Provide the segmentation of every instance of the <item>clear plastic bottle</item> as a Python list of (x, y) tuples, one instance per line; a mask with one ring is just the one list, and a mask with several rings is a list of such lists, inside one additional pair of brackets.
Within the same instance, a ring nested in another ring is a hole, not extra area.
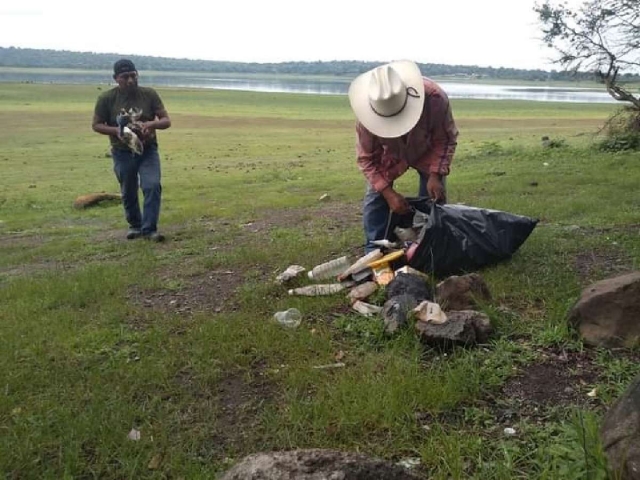
[(308, 277), (313, 280), (319, 280), (337, 276), (344, 271), (350, 266), (350, 262), (347, 256), (344, 256), (316, 266), (312, 270), (308, 272)]
[(288, 310), (276, 312), (274, 315), (274, 317), (278, 323), (288, 328), (296, 328), (300, 325), (302, 318), (301, 312), (295, 308), (289, 308)]
[(338, 283), (334, 284), (322, 284), (310, 285), (298, 288), (292, 289), (288, 291), (289, 295), (315, 296), (330, 295), (337, 293), (345, 289), (345, 285)]

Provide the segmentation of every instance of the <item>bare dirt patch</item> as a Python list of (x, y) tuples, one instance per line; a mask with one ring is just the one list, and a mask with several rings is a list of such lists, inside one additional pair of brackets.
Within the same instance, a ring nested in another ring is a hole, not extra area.
[(250, 377), (242, 372), (229, 373), (219, 381), (217, 388), (216, 396), (219, 411), (215, 428), (214, 443), (223, 451), (241, 452), (245, 451), (258, 440), (260, 427), (260, 415), (266, 405), (273, 401), (274, 387), (263, 374), (261, 366), (252, 369)]
[(520, 412), (534, 414), (542, 407), (553, 407), (571, 405), (579, 405), (588, 406), (593, 400), (586, 394), (594, 387), (599, 375), (598, 369), (594, 364), (591, 352), (552, 352), (545, 355), (542, 362), (525, 367), (521, 372), (507, 382), (500, 393), (500, 398), (519, 407)]
[(582, 283), (588, 283), (612, 276), (614, 276), (632, 271), (632, 262), (628, 255), (620, 249), (608, 248), (601, 248), (583, 252), (576, 255), (574, 260), (575, 268)]
[(314, 224), (321, 224), (325, 225), (328, 231), (338, 231), (353, 227), (361, 223), (361, 205), (358, 203), (345, 203), (335, 202), (333, 203), (326, 203), (319, 207), (273, 210), (262, 211), (252, 220), (243, 225), (243, 228), (250, 232), (256, 233), (270, 230), (274, 228), (286, 228)]
[(175, 289), (164, 289), (156, 290), (146, 289), (134, 286), (129, 289), (129, 299), (133, 304), (165, 313), (173, 313), (190, 314), (202, 312), (219, 313), (237, 310), (238, 307), (234, 300), (234, 296), (238, 288), (244, 281), (244, 277), (237, 272), (229, 270), (215, 270), (182, 279), (185, 286)]

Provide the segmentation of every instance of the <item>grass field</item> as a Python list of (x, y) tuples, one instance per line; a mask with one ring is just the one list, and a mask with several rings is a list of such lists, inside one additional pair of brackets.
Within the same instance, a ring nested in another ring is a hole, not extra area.
[[(100, 87), (0, 84), (0, 471), (7, 478), (211, 478), (246, 454), (261, 450), (326, 447), (360, 451), (390, 459), (419, 458), (424, 479), (604, 478), (604, 462), (596, 435), (600, 415), (640, 369), (637, 352), (586, 350), (566, 327), (565, 313), (589, 282), (640, 266), (640, 164), (635, 153), (607, 154), (593, 148), (593, 134), (612, 111), (610, 106), (489, 101), (454, 101), (453, 109), (461, 131), (459, 148), (448, 184), (450, 200), (532, 216), (542, 221), (512, 261), (483, 271), (495, 299), (486, 307), (497, 332), (491, 343), (476, 349), (441, 352), (423, 348), (410, 330), (391, 338), (383, 335), (380, 321), (350, 314), (344, 296), (304, 299), (290, 297), (272, 279), (292, 262), (310, 266), (345, 253), (360, 254), (362, 245), (359, 206), (365, 184), (355, 165), (353, 121), (346, 97), (270, 94), (173, 89), (159, 90), (173, 120), (173, 128), (160, 133), (164, 191), (161, 227), (170, 239), (164, 244), (125, 241), (122, 207), (113, 204), (82, 211), (72, 209), (74, 198), (85, 193), (118, 191), (105, 139), (90, 129), (93, 105)], [(303, 311), (303, 323), (297, 330), (283, 330), (271, 320), (274, 311), (293, 306)], [(399, 190), (413, 195), (418, 179), (410, 173), (399, 181)], [(566, 141), (563, 148), (542, 149), (542, 135)], [(340, 370), (316, 370), (314, 366), (333, 363), (337, 355), (347, 366)], [(133, 428), (140, 432), (139, 442), (126, 437)], [(516, 428), (516, 436), (504, 436), (504, 427)], [(595, 387), (597, 398), (586, 396)]]

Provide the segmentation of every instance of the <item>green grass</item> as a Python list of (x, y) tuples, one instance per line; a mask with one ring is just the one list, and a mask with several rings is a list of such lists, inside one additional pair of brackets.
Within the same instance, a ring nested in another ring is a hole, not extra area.
[[(421, 347), (410, 330), (390, 339), (382, 333), (380, 322), (345, 313), (344, 297), (292, 298), (271, 280), (291, 262), (308, 266), (361, 247), (362, 237), (356, 213), (365, 186), (353, 157), (353, 120), (345, 97), (248, 93), (179, 89), (160, 90), (175, 126), (160, 134), (164, 192), (161, 225), (171, 238), (165, 245), (123, 241), (124, 219), (119, 205), (77, 211), (71, 207), (76, 195), (117, 189), (105, 138), (90, 132), (92, 110), (99, 86), (0, 85), (0, 449), (0, 471), (8, 478), (209, 478), (246, 454), (269, 449), (324, 447), (358, 450), (393, 460), (419, 456), (425, 478), (602, 478), (605, 470), (596, 428), (604, 407), (618, 396), (639, 368), (625, 353), (598, 352), (592, 366), (600, 373), (595, 384), (602, 398), (594, 410), (554, 409), (542, 423), (525, 417), (517, 421), (518, 436), (506, 437), (489, 401), (518, 370), (539, 361), (545, 349), (561, 347), (576, 353), (583, 348), (566, 326), (565, 313), (587, 283), (610, 274), (607, 262), (589, 264), (587, 277), (578, 263), (584, 253), (618, 255), (628, 268), (638, 268), (640, 253), (638, 238), (640, 165), (635, 153), (605, 154), (592, 148), (593, 135), (612, 110), (610, 106), (460, 100), (452, 103), (461, 131), (459, 148), (448, 184), (451, 200), (538, 217), (542, 223), (511, 261), (483, 271), (495, 299), (487, 309), (498, 334), (488, 347), (442, 353)], [(217, 286), (208, 283), (209, 275), (222, 275), (223, 282), (238, 282), (234, 308), (215, 313)], [(305, 315), (300, 329), (284, 331), (270, 319), (275, 311), (293, 305)], [(197, 291), (205, 311), (182, 314), (158, 293), (178, 300)], [(545, 150), (539, 144), (541, 135), (566, 140), (566, 147)], [(339, 351), (345, 352), (345, 369), (317, 370), (314, 366), (333, 363)], [(413, 195), (417, 176), (409, 174), (397, 183), (401, 191)], [(138, 443), (126, 438), (132, 427), (142, 432)], [(155, 299), (162, 308), (145, 307), (145, 297)], [(162, 457), (159, 468), (148, 469), (150, 460)], [(324, 192), (330, 195), (328, 203), (317, 202)], [(257, 224), (257, 234), (241, 225)]]

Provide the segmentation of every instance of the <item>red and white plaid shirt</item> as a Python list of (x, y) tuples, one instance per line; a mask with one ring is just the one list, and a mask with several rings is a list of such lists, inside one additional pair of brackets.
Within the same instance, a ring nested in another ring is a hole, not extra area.
[(449, 100), (446, 94), (433, 80), (423, 77), (425, 89), (425, 100), (422, 114), (416, 126), (405, 136), (398, 138), (380, 138), (368, 131), (361, 123), (357, 122), (356, 127), (357, 138), (356, 149), (358, 166), (374, 189), (379, 192), (412, 167), (425, 174), (436, 173), (444, 176), (449, 174), (449, 168), (456, 150), (458, 131), (451, 110)]

